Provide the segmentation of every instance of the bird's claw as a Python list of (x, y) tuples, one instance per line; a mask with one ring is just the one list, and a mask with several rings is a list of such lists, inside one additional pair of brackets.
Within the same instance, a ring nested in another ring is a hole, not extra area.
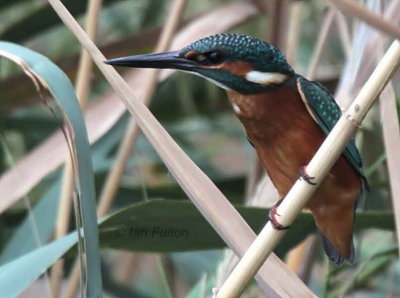
[(300, 168), (300, 179), (304, 180), (305, 181), (309, 184), (312, 185), (316, 185), (317, 183), (312, 181), (313, 179), (314, 181), (315, 177), (312, 177), (307, 174), (306, 170), (306, 166), (304, 166)]
[(281, 199), (270, 209), (269, 214), (269, 219), (271, 223), (273, 228), (277, 230), (286, 230), (290, 228), (290, 226), (284, 226), (279, 223), (276, 218), (276, 215), (281, 216), (277, 213), (277, 209), (282, 201), (282, 199)]

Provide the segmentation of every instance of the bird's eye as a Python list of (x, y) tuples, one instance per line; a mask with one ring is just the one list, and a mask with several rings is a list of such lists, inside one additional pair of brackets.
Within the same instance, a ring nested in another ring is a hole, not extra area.
[(200, 54), (196, 56), (196, 61), (201, 64), (208, 64), (208, 60), (206, 56), (202, 54)]
[(214, 52), (209, 52), (204, 54), (207, 58), (212, 64), (219, 64), (223, 62), (225, 57), (224, 56), (221, 52), (217, 51), (212, 51)]
[(223, 62), (225, 58), (223, 54), (219, 51), (213, 51), (211, 52), (201, 53), (196, 56), (195, 57), (196, 62), (202, 65), (215, 65), (219, 64)]

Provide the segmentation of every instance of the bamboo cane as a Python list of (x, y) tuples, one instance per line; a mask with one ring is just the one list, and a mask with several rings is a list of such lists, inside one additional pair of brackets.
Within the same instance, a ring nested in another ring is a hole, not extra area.
[[(378, 96), (391, 77), (398, 68), (400, 63), (400, 42), (396, 40), (392, 44), (354, 101), (349, 108), (342, 116), (310, 162), (307, 167), (307, 171), (310, 176), (315, 178), (316, 186), (311, 185), (304, 181), (299, 179), (295, 184), (277, 209), (277, 214), (280, 224), (284, 226), (290, 226), (303, 208), (311, 195), (316, 191), (317, 187), (323, 180), (346, 146), (375, 100)], [(217, 298), (234, 297), (238, 297), (251, 278), (252, 278), (286, 232), (283, 230), (277, 230), (273, 228), (270, 222), (268, 222), (226, 281), (217, 293)]]

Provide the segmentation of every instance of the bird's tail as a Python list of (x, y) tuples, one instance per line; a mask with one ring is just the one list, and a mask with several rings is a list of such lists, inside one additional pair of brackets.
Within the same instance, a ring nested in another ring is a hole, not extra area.
[(353, 242), (353, 237), (352, 233), (355, 214), (355, 203), (353, 206), (349, 205), (345, 206), (331, 206), (327, 208), (312, 210), (312, 212), (320, 234), (325, 252), (331, 262), (336, 265), (346, 264), (353, 264), (355, 257), (355, 252)]
[(351, 243), (351, 250), (349, 255), (347, 256), (342, 256), (337, 250), (335, 246), (328, 238), (323, 235), (321, 231), (319, 231), (319, 233), (321, 237), (324, 250), (331, 263), (335, 265), (349, 264), (350, 265), (354, 263), (355, 256), (355, 252), (354, 245), (355, 244)]

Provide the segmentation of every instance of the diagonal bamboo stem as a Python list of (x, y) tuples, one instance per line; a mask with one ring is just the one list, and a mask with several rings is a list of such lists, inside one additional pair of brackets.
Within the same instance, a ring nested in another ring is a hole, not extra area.
[[(98, 67), (118, 94), (148, 139), (152, 144), (171, 172), (192, 201), (217, 232), (234, 251), (238, 255), (242, 255), (246, 249), (255, 238), (255, 234), (236, 210), (210, 180), (188, 157), (143, 104), (140, 100), (135, 97), (131, 89), (111, 66), (103, 64), (105, 58), (62, 4), (59, 0), (47, 0), (65, 24), (89, 52)], [(257, 280), (263, 289), (271, 296), (285, 296), (290, 295), (298, 297), (312, 297), (316, 296), (274, 255), (272, 255), (261, 269)], [(284, 285), (280, 282), (284, 279), (286, 281)], [(223, 216), (220, 210), (224, 211)], [(179, 158), (179, 164), (176, 163)]]
[[(400, 42), (396, 40), (392, 44), (350, 107), (342, 116), (310, 162), (307, 167), (307, 172), (314, 178), (318, 186), (323, 180), (344, 149), (368, 111), (384, 87), (400, 65)], [(259, 235), (245, 254), (235, 269), (228, 278), (217, 294), (217, 298), (234, 297), (238, 297), (247, 284), (267, 258), (285, 233), (285, 230), (275, 230), (269, 221)], [(284, 226), (290, 226), (301, 211), (305, 205), (310, 196), (316, 191), (317, 187), (299, 179), (294, 185), (280, 205), (277, 209), (280, 224)]]

